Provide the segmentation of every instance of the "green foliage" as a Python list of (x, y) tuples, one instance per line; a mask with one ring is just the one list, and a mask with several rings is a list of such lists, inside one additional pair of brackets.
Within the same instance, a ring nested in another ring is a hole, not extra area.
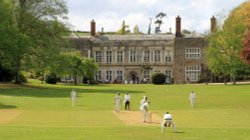
[(46, 76), (46, 81), (45, 79), (46, 83), (51, 84), (56, 84), (57, 83), (59, 79), (56, 74), (57, 73), (50, 73), (50, 74)]
[(51, 70), (53, 66), (53, 62), (59, 53), (59, 48), (65, 44), (65, 38), (63, 38), (66, 34), (68, 30), (65, 24), (61, 22), (57, 19), (64, 19), (67, 12), (66, 4), (64, 0), (49, 0), (45, 1), (41, 0), (37, 1), (15, 0), (10, 1), (0, 1), (0, 9), (1, 13), (0, 20), (0, 62), (1, 66), (13, 72), (16, 83), (22, 83), (18, 73), (23, 70), (35, 71), (40, 73), (44, 73)]
[(161, 32), (161, 28), (160, 30), (162, 23), (163, 25), (163, 19), (166, 15), (166, 13), (161, 12), (157, 14), (156, 17), (156, 21), (154, 23), (158, 26), (156, 27), (155, 28), (155, 33), (160, 33)]
[(152, 76), (152, 83), (155, 84), (164, 84), (166, 80), (166, 76), (162, 73), (154, 73)]
[(19, 75), (21, 83), (26, 83), (27, 81), (27, 79), (23, 73), (19, 73)]
[(130, 34), (129, 25), (126, 25), (125, 20), (123, 20), (122, 25), (122, 26), (117, 32), (117, 34), (123, 35), (126, 34)]
[(88, 80), (94, 80), (94, 78), (97, 72), (98, 68), (98, 66), (93, 59), (81, 57), (80, 53), (75, 53), (71, 54), (66, 52), (67, 53), (61, 54), (60, 59), (60, 60), (56, 68), (53, 70), (57, 71), (55, 72), (62, 76), (65, 75), (73, 75), (75, 79), (74, 83), (77, 84), (78, 78), (79, 77), (84, 77)]
[(133, 33), (137, 35), (138, 34), (142, 34), (139, 29), (138, 25), (135, 25), (134, 30), (134, 32)]
[(208, 36), (208, 41), (209, 41), (207, 53), (208, 65), (209, 69), (215, 74), (219, 75), (223, 74), (225, 76), (232, 76), (234, 80), (236, 76), (237, 78), (238, 73), (238, 69), (244, 65), (241, 59), (240, 55), (243, 48), (243, 40), (245, 39), (247, 27), (245, 23), (244, 23), (242, 19), (247, 18), (242, 15), (240, 15), (236, 14), (239, 9), (239, 7), (238, 7), (234, 10), (233, 10), (224, 22), (224, 24), (215, 31)]

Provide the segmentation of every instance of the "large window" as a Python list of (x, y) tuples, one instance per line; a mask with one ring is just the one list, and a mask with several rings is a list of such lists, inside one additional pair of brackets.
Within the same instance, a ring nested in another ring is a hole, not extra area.
[(122, 63), (123, 61), (123, 51), (117, 51), (117, 61), (118, 63)]
[(111, 82), (112, 80), (112, 72), (113, 71), (109, 70), (107, 71), (106, 72), (106, 81)]
[(96, 80), (98, 81), (102, 81), (102, 71), (98, 71), (97, 75), (96, 76)]
[(119, 81), (123, 81), (123, 71), (122, 70), (118, 70), (116, 73), (116, 77), (118, 78), (115, 78)]
[(161, 58), (161, 53), (160, 55), (161, 51), (159, 50), (155, 50), (154, 52), (154, 56), (155, 62), (160, 62)]
[(112, 51), (106, 51), (106, 61), (107, 63), (111, 63), (112, 61)]
[(143, 61), (145, 62), (149, 62), (150, 60), (150, 51), (149, 50), (145, 50), (144, 53)]
[(100, 51), (96, 51), (95, 54), (95, 58), (96, 62), (102, 62), (102, 52)]
[(130, 61), (131, 63), (135, 63), (136, 61), (136, 52), (137, 51), (134, 50), (130, 51)]
[(201, 70), (200, 66), (187, 66), (186, 69), (186, 78), (187, 82), (192, 81), (198, 81), (199, 79), (199, 75), (200, 77)]
[(186, 51), (186, 58), (189, 59), (199, 59), (201, 56), (201, 49), (199, 48), (187, 48)]
[(172, 57), (169, 55), (168, 54), (165, 58), (165, 62), (167, 63), (171, 63), (172, 61)]

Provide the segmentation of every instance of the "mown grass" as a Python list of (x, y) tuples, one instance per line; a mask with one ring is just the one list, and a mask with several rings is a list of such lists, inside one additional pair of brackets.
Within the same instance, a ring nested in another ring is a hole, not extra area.
[[(53, 85), (42, 84), (36, 81), (23, 86), (17, 86), (9, 84), (0, 84), (0, 115), (6, 110), (22, 110), (22, 113), (8, 123), (0, 123), (0, 139), (7, 140), (43, 140), (47, 139), (60, 140), (125, 140), (129, 139), (134, 140), (161, 140), (165, 139), (178, 140), (232, 140), (237, 139), (242, 140), (246, 140), (250, 139), (250, 121), (249, 117), (250, 111), (250, 85), (77, 85), (79, 86), (61, 84)], [(132, 98), (132, 102), (131, 106), (132, 110), (138, 110), (139, 102), (143, 95), (148, 96), (151, 102), (150, 109), (153, 112), (161, 116), (168, 110), (173, 116), (179, 133), (173, 133), (172, 129), (168, 127), (165, 133), (160, 133), (160, 126), (156, 125), (144, 125), (140, 126), (132, 125), (127, 125), (120, 120), (112, 113), (113, 107), (113, 99), (116, 91), (120, 91), (123, 97), (124, 93), (128, 91)], [(197, 108), (191, 108), (188, 99), (188, 95), (191, 90), (195, 91), (197, 95)], [(76, 106), (72, 107), (70, 101), (69, 94), (72, 88), (77, 89), (78, 97), (78, 101)]]

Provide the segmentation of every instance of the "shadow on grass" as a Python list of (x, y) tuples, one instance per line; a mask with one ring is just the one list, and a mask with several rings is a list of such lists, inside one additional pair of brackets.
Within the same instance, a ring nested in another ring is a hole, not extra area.
[(6, 109), (17, 108), (17, 106), (9, 105), (7, 105), (0, 103), (0, 109)]
[(182, 131), (178, 131), (176, 132), (171, 132), (174, 133), (186, 133)]
[[(73, 88), (76, 90), (80, 98), (81, 96), (81, 94), (89, 93), (106, 94), (114, 94), (119, 91), (121, 93), (129, 92), (134, 94), (135, 93), (144, 93), (144, 91), (139, 91), (123, 90), (119, 90), (115, 89), (115, 87), (111, 89), (106, 89), (101, 87), (100, 89), (88, 89), (89, 86), (71, 86), (67, 87), (58, 85), (38, 85), (32, 85), (29, 84), (25, 85), (7, 85), (5, 86), (1, 85), (0, 91), (0, 95), (7, 96), (33, 97), (46, 98), (66, 98), (70, 97), (70, 93)], [(109, 85), (109, 87), (112, 87), (112, 85)], [(98, 86), (100, 85), (96, 85), (94, 86)]]

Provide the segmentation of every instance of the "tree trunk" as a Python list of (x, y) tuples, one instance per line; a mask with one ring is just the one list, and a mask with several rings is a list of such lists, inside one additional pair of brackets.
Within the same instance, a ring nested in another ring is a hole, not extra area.
[(21, 86), (22, 82), (23, 81), (21, 81), (19, 72), (16, 72), (15, 75), (14, 80), (15, 78), (15, 84), (20, 84)]
[(77, 76), (78, 75), (74, 74), (74, 84), (77, 85)]
[(228, 84), (227, 83), (227, 77), (228, 76), (224, 75), (224, 85)]
[(235, 75), (232, 75), (233, 85), (236, 85), (236, 82)]
[(20, 59), (16, 59), (16, 63), (15, 72), (14, 78), (15, 82), (15, 84), (20, 84), (21, 86), (22, 82), (20, 76), (20, 70), (21, 64)]

